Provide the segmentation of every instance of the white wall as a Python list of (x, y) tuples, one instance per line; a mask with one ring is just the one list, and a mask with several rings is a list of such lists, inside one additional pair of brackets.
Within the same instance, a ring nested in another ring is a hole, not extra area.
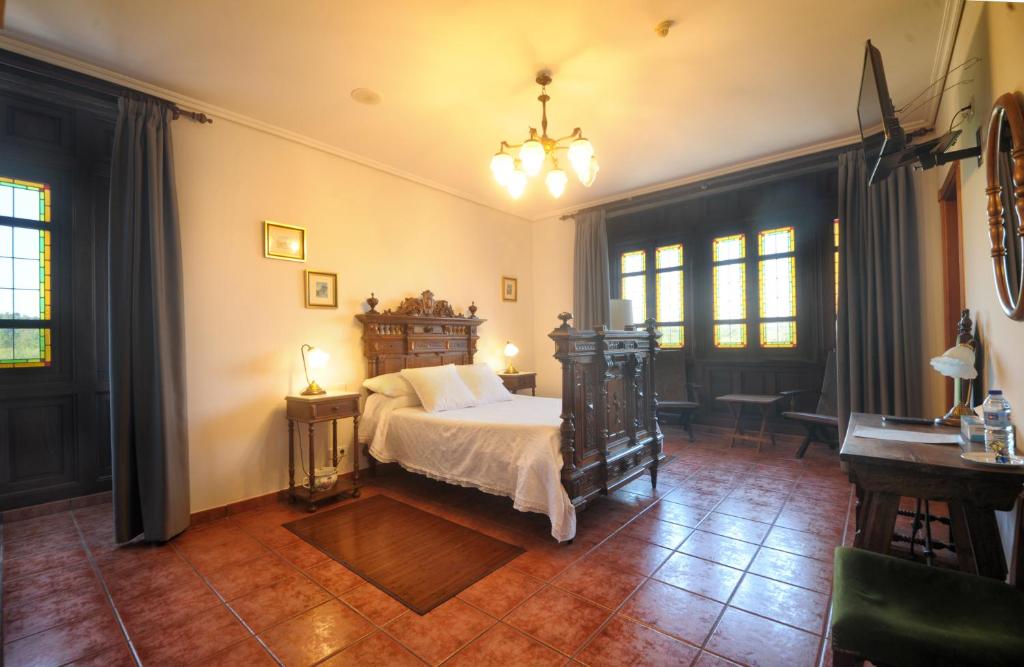
[(537, 395), (561, 397), (561, 366), (554, 356), (554, 343), (547, 335), (561, 323), (556, 316), (562, 312), (573, 312), (573, 290), (574, 222), (553, 217), (534, 223), (532, 229), (533, 284), (537, 286), (533, 297), (535, 327), (533, 336), (534, 368), (538, 373)]
[[(360, 326), (354, 319), (372, 290), (382, 302), (379, 308), (395, 306), (403, 298), (429, 289), (461, 311), (474, 299), (485, 322), (480, 328), (479, 359), (500, 367), (505, 339), (513, 339), (521, 349), (518, 365), (533, 366), (534, 325), (531, 223), (259, 131), (220, 120), (205, 126), (179, 121), (174, 130), (184, 263), (192, 511), (198, 511), (279, 490), (287, 486), (286, 427), (283, 396), (305, 387), (299, 349), (304, 342), (324, 348), (332, 355), (329, 366), (318, 379), (325, 387), (356, 389), (364, 376)], [(308, 228), (308, 261), (304, 264), (263, 258), (262, 222), (265, 218)], [(303, 269), (330, 271), (339, 275), (339, 309), (332, 310), (304, 308)], [(501, 302), (499, 292), (501, 275), (518, 277), (519, 302)], [(340, 430), (350, 438), (349, 421)]]
[[(964, 271), (967, 307), (971, 309), (985, 348), (984, 380), (987, 386), (1002, 388), (1019, 414), (1024, 414), (1024, 358), (1020, 353), (1020, 345), (1024, 338), (1024, 323), (1014, 322), (1003, 314), (995, 294), (987, 222), (984, 166), (971, 159), (961, 161)], [(962, 126), (963, 134), (957, 148), (974, 145), (975, 129), (980, 125), (984, 134), (992, 104), (1000, 94), (1011, 91), (1021, 94), (1024, 90), (1024, 5), (1010, 6), (1005, 3), (967, 2), (953, 57), (954, 66), (976, 55), (982, 59), (981, 64), (966, 71), (964, 78), (973, 81), (952, 89), (944, 97), (935, 127), (947, 128), (955, 112), (973, 99), (975, 112), (972, 118)], [(945, 169), (936, 169), (937, 178), (945, 177)]]
[[(963, 250), (966, 303), (978, 328), (978, 334), (984, 345), (983, 377), (987, 388), (1001, 388), (1016, 410), (1018, 428), (1024, 425), (1024, 357), (1019, 352), (1024, 336), (1024, 323), (1012, 321), (1003, 314), (995, 293), (987, 225), (987, 207), (985, 167), (970, 159), (961, 161)], [(959, 147), (973, 145), (976, 128), (980, 125), (984, 139), (989, 114), (995, 98), (1006, 92), (1016, 92), (1019, 99), (1024, 87), (1024, 6), (1004, 3), (967, 2), (952, 61), (954, 66), (972, 57), (980, 57), (982, 62), (966, 71), (963, 77), (972, 81), (954, 88), (944, 96), (936, 124), (937, 128), (948, 128), (956, 111), (973, 100), (975, 112), (972, 118), (961, 126), (963, 133)], [(996, 512), (1008, 558), (1015, 522), (1014, 513)], [(934, 193), (945, 170), (936, 175)], [(941, 292), (940, 280), (934, 292)], [(1018, 436), (1018, 452), (1022, 448)]]

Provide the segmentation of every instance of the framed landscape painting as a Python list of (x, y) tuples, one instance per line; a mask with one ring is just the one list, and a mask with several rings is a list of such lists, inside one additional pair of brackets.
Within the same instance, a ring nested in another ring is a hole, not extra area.
[(517, 302), (517, 279), (512, 277), (504, 277), (503, 275), (501, 284), (502, 300), (504, 301)]
[(306, 307), (313, 308), (337, 308), (338, 304), (337, 297), (337, 274), (307, 270), (305, 271)]
[(302, 262), (306, 261), (306, 230), (301, 227), (287, 225), (267, 220), (264, 224), (264, 257)]

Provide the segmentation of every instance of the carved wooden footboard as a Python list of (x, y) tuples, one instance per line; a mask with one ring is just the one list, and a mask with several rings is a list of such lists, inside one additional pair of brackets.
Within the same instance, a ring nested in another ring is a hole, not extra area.
[(561, 448), (563, 460), (562, 481), (574, 506), (580, 510), (597, 496), (611, 492), (651, 470), (652, 485), (656, 484), (658, 465), (664, 459), (662, 434), (657, 419), (657, 403), (654, 379), (654, 367), (659, 335), (652, 319), (647, 322), (646, 328), (614, 331), (599, 327), (589, 331), (577, 330), (569, 324), (571, 314), (563, 313), (558, 316), (563, 323), (549, 334), (556, 344), (555, 357), (562, 363), (562, 403)]

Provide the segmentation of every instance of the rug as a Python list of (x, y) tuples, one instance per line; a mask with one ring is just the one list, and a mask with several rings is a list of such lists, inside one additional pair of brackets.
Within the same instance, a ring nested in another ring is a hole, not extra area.
[(308, 517), (285, 524), (286, 528), (419, 614), (424, 614), (523, 553), (523, 549), (383, 495), (377, 495), (328, 511), (320, 511)]

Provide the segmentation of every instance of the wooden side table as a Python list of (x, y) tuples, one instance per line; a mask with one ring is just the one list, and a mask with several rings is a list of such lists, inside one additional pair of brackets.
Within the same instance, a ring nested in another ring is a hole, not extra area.
[[(769, 441), (774, 447), (775, 443), (774, 433), (768, 428), (768, 419), (777, 404), (786, 397), (779, 395), (730, 394), (715, 397), (717, 401), (725, 402), (734, 420), (734, 428), (731, 435), (730, 448), (735, 445), (736, 440), (745, 440), (755, 442), (759, 453), (764, 442)], [(761, 422), (758, 434), (754, 436), (746, 433), (743, 429), (741, 423), (744, 406), (757, 406), (761, 415)]]
[(498, 373), (507, 389), (513, 393), (517, 393), (521, 390), (530, 388), (532, 396), (536, 396), (536, 372), (519, 372), (517, 373)]
[[(345, 494), (355, 497), (359, 496), (359, 452), (358, 447), (359, 393), (329, 392), (325, 394), (311, 396), (299, 395), (286, 396), (289, 449), (289, 499), (308, 503), (308, 511), (315, 512), (317, 503)], [(353, 418), (353, 450), (354, 465), (351, 479), (340, 477), (331, 488), (315, 491), (315, 425), (324, 422), (332, 422), (332, 434), (333, 464), (336, 468), (339, 464), (337, 419)], [(295, 424), (306, 424), (308, 428), (308, 486), (296, 485), (295, 476)]]

